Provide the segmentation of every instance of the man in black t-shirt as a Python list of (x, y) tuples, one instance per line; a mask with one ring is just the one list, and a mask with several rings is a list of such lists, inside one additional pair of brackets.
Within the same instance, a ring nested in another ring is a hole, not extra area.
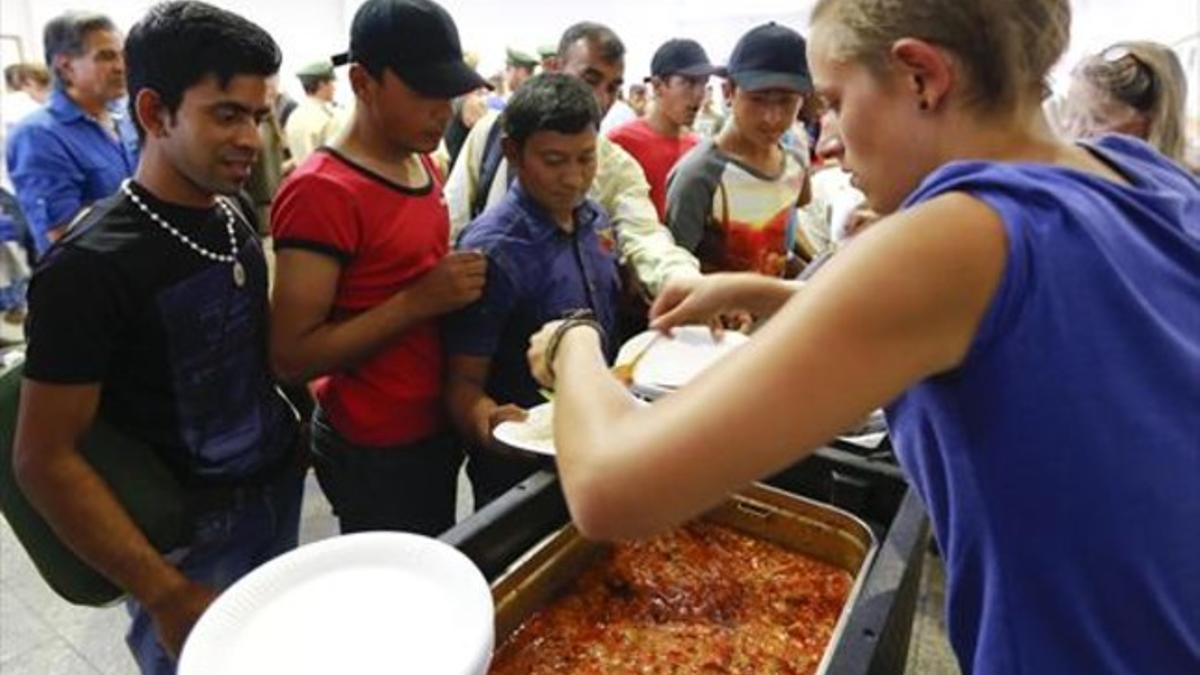
[[(236, 15), (195, 1), (157, 5), (128, 35), (126, 50), (131, 107), (143, 142), (141, 160), (134, 179), (80, 217), (39, 266), (30, 288), (29, 343), (14, 461), (19, 485), (61, 538), (87, 562), (129, 593), (132, 623), (127, 640), (143, 673), (171, 673), (187, 632), (219, 591), (259, 564), (296, 545), (303, 477), (296, 461), (297, 416), (275, 387), (266, 362), (267, 269), (253, 229), (232, 198), (246, 181), (261, 143), (256, 126), (270, 112), (266, 79), (277, 71), (281, 52), (264, 30)], [(97, 418), (155, 449), (199, 510), (191, 542), (164, 555), (153, 548), (104, 481), (78, 453), (78, 442)]]

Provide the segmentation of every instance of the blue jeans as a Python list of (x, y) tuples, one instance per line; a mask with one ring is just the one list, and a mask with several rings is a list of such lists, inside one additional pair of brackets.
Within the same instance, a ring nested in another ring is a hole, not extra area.
[[(303, 474), (296, 470), (266, 486), (242, 489), (234, 498), (232, 506), (200, 515), (196, 520), (194, 537), (189, 544), (164, 556), (190, 580), (223, 590), (256, 567), (297, 546), (301, 502), (303, 494)], [(125, 606), (133, 621), (125, 639), (143, 675), (174, 675), (177, 663), (158, 642), (151, 616), (138, 602), (129, 599)]]

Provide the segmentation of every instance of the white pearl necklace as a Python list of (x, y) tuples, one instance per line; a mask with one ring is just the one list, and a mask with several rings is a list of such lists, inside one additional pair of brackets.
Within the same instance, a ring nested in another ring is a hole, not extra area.
[(121, 184), (121, 189), (142, 213), (181, 242), (203, 257), (220, 263), (232, 263), (232, 274), (235, 285), (239, 287), (244, 286), (246, 279), (244, 267), (237, 258), (237, 244), (235, 232), (235, 215), (232, 209), (224, 200), (218, 199), (217, 203), (226, 217), (225, 223), (230, 245), (230, 253), (226, 254), (214, 252), (202, 247), (173, 226), (149, 207), (131, 187), (131, 181), (127, 179)]

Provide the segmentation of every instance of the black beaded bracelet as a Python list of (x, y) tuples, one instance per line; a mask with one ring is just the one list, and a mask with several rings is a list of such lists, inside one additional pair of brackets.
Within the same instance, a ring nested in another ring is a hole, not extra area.
[(563, 337), (569, 330), (582, 326), (586, 326), (595, 330), (599, 335), (603, 343), (606, 339), (606, 333), (603, 327), (595, 318), (594, 313), (589, 310), (576, 310), (565, 315), (563, 320), (556, 328), (548, 343), (545, 358), (546, 369), (553, 383), (557, 378), (553, 365), (555, 357)]

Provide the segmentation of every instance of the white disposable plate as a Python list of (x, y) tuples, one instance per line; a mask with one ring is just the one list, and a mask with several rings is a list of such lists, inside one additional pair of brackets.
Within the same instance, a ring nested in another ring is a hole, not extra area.
[(414, 673), (437, 675), (484, 675), (490, 662), (494, 636), (492, 599), (488, 584), (474, 564), (464, 554), (438, 540), (416, 534), (393, 532), (369, 532), (336, 537), (300, 547), (257, 568), (221, 594), (200, 619), (185, 645), (179, 665), (179, 675), (261, 675), (272, 672), (293, 675), (348, 673), (359, 675)]
[[(528, 410), (528, 417), (522, 421), (505, 421), (493, 428), (493, 438), (502, 445), (512, 449), (548, 456), (556, 456), (556, 450), (553, 435), (553, 402), (547, 402)], [(635, 402), (641, 405), (650, 405), (645, 401), (634, 398)]]
[[(710, 329), (703, 326), (686, 326), (674, 329), (672, 336), (655, 340), (634, 367), (632, 391), (637, 395), (653, 399), (666, 394), (685, 385), (706, 369), (736, 349), (748, 342), (750, 338), (740, 332), (726, 331), (720, 341), (714, 340)], [(631, 339), (626, 345), (647, 339), (644, 333)]]
[(553, 433), (553, 403), (548, 402), (528, 410), (528, 418), (523, 421), (505, 421), (493, 428), (493, 437), (504, 446), (541, 455), (553, 456), (555, 452)]

